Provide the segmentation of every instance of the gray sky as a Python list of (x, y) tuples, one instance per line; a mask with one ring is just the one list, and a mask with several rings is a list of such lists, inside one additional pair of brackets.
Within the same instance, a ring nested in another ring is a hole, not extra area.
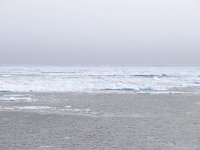
[(57, 65), (61, 64), (72, 65), (92, 65), (97, 64), (106, 65), (110, 64), (135, 65), (200, 65), (200, 0), (0, 0), (0, 64), (44, 64)]

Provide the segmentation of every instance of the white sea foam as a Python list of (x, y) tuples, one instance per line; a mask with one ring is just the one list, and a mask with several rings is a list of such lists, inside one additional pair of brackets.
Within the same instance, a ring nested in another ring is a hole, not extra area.
[(31, 66), (11, 67), (0, 67), (0, 91), (4, 92), (8, 91), (17, 92), (99, 92), (123, 92), (125, 91), (149, 93), (150, 92), (172, 92), (171, 90), (175, 88), (185, 88), (189, 87), (194, 89), (200, 87), (200, 67), (29, 67)]
[(70, 108), (51, 107), (49, 106), (10, 106), (8, 107), (4, 106), (0, 106), (0, 111), (7, 111), (24, 112), (42, 113), (45, 114), (59, 114), (76, 115), (86, 116), (95, 117), (107, 117), (114, 118), (119, 117), (138, 118), (151, 117), (155, 117), (155, 116), (147, 114), (136, 114), (138, 113), (133, 114), (113, 113), (104, 112), (98, 111), (100, 112), (92, 111), (91, 109), (87, 108), (72, 108), (70, 105)]
[(0, 101), (34, 101), (37, 100), (33, 97), (35, 96), (30, 95), (16, 94), (4, 94), (6, 95), (1, 95), (0, 97)]
[(15, 111), (13, 110), (18, 111), (22, 110), (33, 111), (41, 111), (55, 109), (53, 107), (43, 106), (16, 106), (6, 107), (0, 106), (0, 110), (11, 110)]
[(67, 114), (84, 115), (90, 115), (99, 114), (96, 112), (94, 112), (88, 108), (71, 108), (71, 105), (69, 109), (68, 107), (62, 108), (58, 107), (44, 106), (10, 106), (8, 107), (4, 106), (0, 106), (0, 111), (26, 111), (31, 112), (48, 113), (58, 113)]

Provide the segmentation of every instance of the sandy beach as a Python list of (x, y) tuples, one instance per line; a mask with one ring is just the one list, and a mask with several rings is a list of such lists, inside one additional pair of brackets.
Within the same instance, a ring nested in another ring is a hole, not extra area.
[(0, 149), (5, 150), (76, 150), (104, 149), (108, 150), (115, 149), (154, 150), (200, 150), (200, 95), (190, 94), (119, 94), (115, 93), (111, 94), (63, 93), (1, 93), (1, 97), (11, 96), (16, 97), (24, 96), (24, 99), (18, 100), (14, 99), (6, 100), (0, 102)]

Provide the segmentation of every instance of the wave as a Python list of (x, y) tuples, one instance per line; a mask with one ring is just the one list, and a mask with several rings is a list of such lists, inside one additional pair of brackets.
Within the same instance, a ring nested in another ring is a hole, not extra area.
[(195, 80), (195, 84), (200, 84), (200, 81), (199, 80)]
[(15, 91), (7, 90), (0, 90), (0, 93), (5, 93), (9, 92), (13, 92)]
[(100, 91), (137, 91), (135, 89), (131, 88), (107, 88), (103, 89), (100, 89)]
[(83, 67), (75, 68), (65, 67), (61, 68), (51, 67), (48, 68), (44, 67), (29, 67), (17, 68), (13, 67), (3, 68), (0, 67), (0, 92), (83, 92), (87, 91), (91, 92), (96, 91), (115, 91), (122, 92), (120, 91), (140, 92), (167, 91), (171, 89), (178, 88), (185, 88), (189, 87), (196, 88), (200, 87), (200, 77), (199, 79), (200, 69), (198, 68), (189, 68), (185, 67), (180, 68), (176, 67), (172, 68), (154, 67), (127, 67), (111, 68), (95, 67), (91, 68)]
[(140, 86), (139, 89), (141, 91), (155, 91), (152, 87), (146, 86)]
[(135, 74), (137, 75), (132, 75), (130, 76), (135, 77), (148, 78), (154, 78), (155, 77), (160, 78), (164, 78), (177, 77), (174, 75), (160, 74)]

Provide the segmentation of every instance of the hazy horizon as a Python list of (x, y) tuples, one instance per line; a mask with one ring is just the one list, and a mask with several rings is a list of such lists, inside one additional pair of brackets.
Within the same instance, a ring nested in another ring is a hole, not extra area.
[(200, 57), (200, 2), (196, 0), (176, 0), (172, 1), (148, 0), (128, 0), (124, 1), (118, 0), (95, 0), (97, 1), (87, 0), (83, 1), (79, 0), (20, 0), (16, 1), (12, 0), (0, 0), (0, 65), (45, 65), (90, 66), (97, 65), (106, 66), (110, 65), (143, 66), (165, 66), (169, 65), (175, 66), (180, 65), (195, 66), (199, 66), (200, 62), (199, 55)]

